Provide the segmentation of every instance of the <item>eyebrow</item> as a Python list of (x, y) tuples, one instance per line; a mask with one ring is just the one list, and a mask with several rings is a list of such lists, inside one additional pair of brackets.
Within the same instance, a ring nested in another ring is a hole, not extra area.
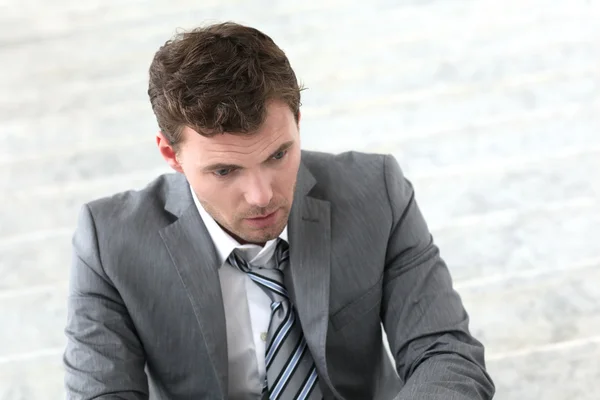
[[(202, 168), (203, 171), (208, 172), (217, 170), (222, 169), (241, 169), (242, 167), (234, 164), (216, 163)], [(265, 162), (268, 161), (279, 152), (284, 151), (290, 148), (295, 142), (293, 140), (284, 143), (281, 145), (265, 159)]]

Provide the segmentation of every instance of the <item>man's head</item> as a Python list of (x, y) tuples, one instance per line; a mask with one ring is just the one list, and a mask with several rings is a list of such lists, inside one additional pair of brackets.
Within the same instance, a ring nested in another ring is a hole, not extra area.
[[(161, 154), (173, 169), (184, 174), (202, 205), (217, 222), (235, 238), (244, 243), (263, 243), (278, 236), (286, 225), (291, 207), (300, 157), (299, 123), (300, 117), (300, 86), (285, 54), (269, 37), (255, 29), (231, 23), (226, 23), (196, 29), (176, 36), (158, 50), (150, 67), (150, 80), (148, 94), (160, 128), (157, 143)], [(263, 219), (254, 218), (266, 215), (271, 216)]]

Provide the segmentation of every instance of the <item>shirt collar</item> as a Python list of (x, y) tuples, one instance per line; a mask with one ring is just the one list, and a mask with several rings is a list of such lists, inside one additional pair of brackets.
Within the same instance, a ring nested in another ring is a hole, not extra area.
[[(217, 222), (212, 218), (199, 201), (190, 185), (190, 190), (195, 204), (213, 242), (216, 248), (218, 256), (219, 266), (222, 266), (233, 250), (237, 248), (261, 247), (257, 245), (242, 245), (219, 226)], [(287, 224), (279, 236), (279, 238), (288, 241)], [(266, 249), (273, 246), (273, 243), (278, 239), (273, 239), (265, 244), (264, 249)]]

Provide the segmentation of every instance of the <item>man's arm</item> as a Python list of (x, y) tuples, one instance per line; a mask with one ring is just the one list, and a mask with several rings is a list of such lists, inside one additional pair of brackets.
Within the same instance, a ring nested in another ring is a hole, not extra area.
[(136, 334), (132, 321), (120, 296), (102, 267), (95, 224), (89, 208), (85, 205), (79, 217), (78, 226), (73, 238), (73, 254), (68, 301), (68, 318), (65, 332), (68, 340), (64, 355), (66, 399), (89, 400), (93, 399), (116, 400), (135, 400), (148, 399), (148, 389), (147, 378), (144, 371), (145, 361), (144, 351)]
[(458, 294), (453, 290), (451, 278), (446, 265), (440, 257), (438, 248), (434, 244), (423, 217), (415, 201), (412, 185), (405, 179), (395, 159), (387, 155), (384, 162), (386, 184), (393, 215), (393, 222), (386, 255), (382, 309), (382, 318), (398, 373), (406, 383), (396, 400), (456, 400), (491, 399), (495, 391), (494, 384), (485, 370), (484, 349), (480, 342), (472, 337), (468, 328), (469, 319)]

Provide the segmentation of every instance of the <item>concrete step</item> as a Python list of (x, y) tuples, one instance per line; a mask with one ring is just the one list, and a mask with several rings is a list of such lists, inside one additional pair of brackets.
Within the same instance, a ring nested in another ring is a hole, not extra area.
[(497, 387), (497, 393), (494, 400), (533, 399), (562, 400), (567, 399), (590, 400), (596, 400), (600, 389), (600, 339), (596, 336), (587, 340), (583, 340), (565, 344), (558, 343), (554, 346), (526, 351), (514, 356), (488, 362), (489, 372), (494, 376)]
[(4, 400), (61, 399), (65, 399), (65, 394), (63, 388), (63, 369), (61, 357), (58, 353), (51, 356), (44, 356), (12, 362), (0, 362), (0, 400)]
[(595, 336), (600, 328), (600, 293), (597, 289), (597, 284), (600, 280), (600, 256), (595, 262), (562, 271), (550, 271), (523, 277), (514, 277), (491, 284), (458, 288), (472, 320), (471, 326), (473, 334), (487, 346), (487, 353), (491, 360), (508, 352), (518, 352), (530, 348)]
[(526, 270), (550, 270), (566, 268), (582, 260), (597, 259), (600, 255), (600, 249), (584, 238), (593, 238), (600, 222), (600, 208), (597, 204), (584, 207), (565, 208), (562, 212), (535, 212), (531, 214), (514, 217), (492, 224), (484, 217), (460, 228), (451, 228), (432, 233), (456, 281), (463, 280), (494, 278), (504, 275), (517, 274)]

